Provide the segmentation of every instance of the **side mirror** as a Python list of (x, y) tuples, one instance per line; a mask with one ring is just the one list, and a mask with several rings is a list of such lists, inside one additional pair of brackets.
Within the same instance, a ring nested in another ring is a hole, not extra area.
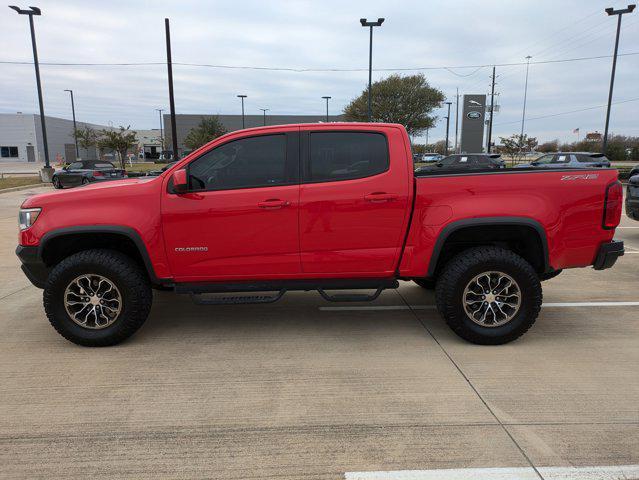
[(178, 194), (187, 193), (187, 173), (185, 169), (180, 169), (175, 171), (172, 175), (173, 191)]
[(535, 166), (539, 165), (539, 163), (535, 161), (534, 161), (530, 163), (531, 166)]
[(444, 165), (440, 162), (437, 162), (436, 165), (437, 167), (441, 167)]

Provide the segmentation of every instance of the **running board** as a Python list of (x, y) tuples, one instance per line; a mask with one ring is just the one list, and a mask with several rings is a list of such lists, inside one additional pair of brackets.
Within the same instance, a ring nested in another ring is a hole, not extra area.
[[(224, 283), (207, 283), (175, 284), (175, 293), (189, 294), (196, 304), (205, 305), (226, 305), (268, 303), (276, 302), (288, 291), (308, 291), (317, 290), (324, 299), (331, 302), (368, 302), (377, 299), (383, 290), (398, 288), (399, 282), (393, 278), (374, 279), (316, 279), (267, 281)], [(326, 290), (366, 290), (374, 290), (373, 294), (338, 293), (330, 294)], [(216, 293), (220, 294), (241, 293), (250, 293), (257, 292), (253, 295), (223, 295), (211, 298), (202, 298), (203, 294)], [(276, 292), (272, 295), (263, 295), (262, 292)]]
[(378, 287), (376, 291), (372, 294), (368, 295), (364, 294), (335, 294), (329, 295), (325, 290), (320, 288), (317, 290), (320, 294), (326, 301), (335, 302), (367, 302), (372, 301), (379, 297), (380, 293), (386, 288), (382, 287)]
[(227, 295), (208, 298), (203, 298), (201, 294), (197, 294), (191, 293), (190, 296), (193, 302), (198, 305), (227, 305), (250, 304), (256, 304), (273, 303), (280, 300), (287, 290), (282, 290), (274, 295), (251, 295), (227, 296)]

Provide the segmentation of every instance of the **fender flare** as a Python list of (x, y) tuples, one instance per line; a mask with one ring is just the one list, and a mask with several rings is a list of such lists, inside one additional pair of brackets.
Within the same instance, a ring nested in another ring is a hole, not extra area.
[(125, 236), (133, 242), (143, 260), (145, 269), (152, 284), (162, 284), (167, 283), (168, 279), (161, 279), (156, 276), (146, 245), (137, 231), (133, 228), (119, 225), (81, 225), (56, 229), (46, 232), (43, 236), (38, 246), (37, 255), (40, 260), (43, 260), (43, 251), (49, 241), (55, 238), (62, 236), (87, 233), (110, 233)]
[(441, 231), (434, 245), (430, 260), (426, 277), (434, 277), (440, 254), (447, 239), (454, 232), (464, 228), (476, 226), (503, 225), (525, 226), (533, 228), (537, 233), (541, 242), (544, 266), (544, 271), (547, 272), (551, 270), (549, 260), (547, 235), (545, 230), (541, 223), (533, 219), (526, 217), (507, 217), (479, 217), (464, 219), (452, 222), (446, 225)]

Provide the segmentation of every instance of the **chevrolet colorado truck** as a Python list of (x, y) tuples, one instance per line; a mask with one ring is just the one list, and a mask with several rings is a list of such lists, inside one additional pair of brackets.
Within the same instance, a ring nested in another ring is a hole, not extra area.
[(457, 335), (477, 344), (502, 344), (518, 338), (534, 324), (542, 303), (541, 281), (557, 275), (562, 269), (592, 266), (597, 270), (611, 267), (623, 252), (623, 243), (612, 240), (622, 210), (622, 189), (615, 169), (528, 169), (446, 170), (414, 174), (409, 136), (401, 125), (376, 123), (334, 123), (275, 126), (242, 130), (227, 134), (195, 151), (156, 177), (132, 178), (31, 196), (23, 203), (19, 215), (20, 230), (17, 251), (24, 273), (36, 287), (43, 288), (44, 309), (52, 326), (69, 341), (86, 346), (114, 345), (132, 335), (145, 321), (151, 309), (153, 287), (190, 295), (200, 304), (268, 303), (291, 290), (317, 290), (328, 301), (365, 301), (375, 299), (383, 289), (397, 288), (400, 280), (413, 280), (425, 288), (434, 288), (438, 311)]

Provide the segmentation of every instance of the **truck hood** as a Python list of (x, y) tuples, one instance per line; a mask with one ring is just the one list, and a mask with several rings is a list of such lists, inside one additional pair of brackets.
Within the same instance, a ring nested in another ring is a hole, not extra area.
[(22, 208), (27, 208), (40, 207), (52, 204), (63, 203), (68, 203), (72, 209), (73, 202), (82, 202), (89, 201), (98, 205), (101, 201), (111, 199), (115, 197), (134, 195), (138, 192), (142, 195), (144, 190), (143, 186), (158, 181), (162, 181), (157, 177), (140, 177), (135, 178), (93, 183), (83, 186), (62, 190), (54, 190), (50, 192), (35, 195), (28, 198), (22, 203)]

